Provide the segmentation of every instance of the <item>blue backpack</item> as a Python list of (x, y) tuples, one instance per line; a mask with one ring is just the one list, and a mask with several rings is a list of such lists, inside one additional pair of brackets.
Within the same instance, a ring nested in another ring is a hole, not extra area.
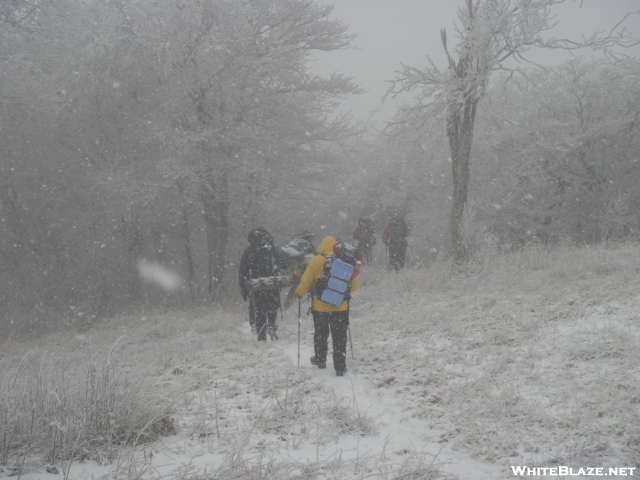
[(350, 288), (349, 282), (359, 274), (359, 269), (363, 255), (361, 251), (353, 245), (344, 242), (334, 245), (334, 254), (327, 258), (324, 267), (324, 273), (318, 278), (315, 289), (320, 300), (326, 303), (336, 306), (340, 306), (344, 300), (349, 300), (350, 296), (349, 292)]

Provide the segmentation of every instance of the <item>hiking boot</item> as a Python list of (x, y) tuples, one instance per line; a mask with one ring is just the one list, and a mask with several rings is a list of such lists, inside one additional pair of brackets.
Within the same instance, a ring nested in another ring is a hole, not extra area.
[(273, 326), (269, 326), (267, 329), (267, 333), (269, 334), (271, 341), (277, 341), (278, 339), (275, 328)]
[(310, 359), (310, 363), (313, 365), (317, 366), (318, 368), (322, 369), (326, 368), (326, 363), (324, 362), (319, 362), (314, 355)]
[(336, 370), (336, 376), (344, 376), (344, 375), (346, 372), (347, 371), (346, 368), (343, 370)]

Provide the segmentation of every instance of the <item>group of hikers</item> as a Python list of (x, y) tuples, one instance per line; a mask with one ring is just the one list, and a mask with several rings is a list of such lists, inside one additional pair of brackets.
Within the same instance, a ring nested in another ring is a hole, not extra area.
[[(409, 234), (409, 229), (403, 216), (399, 214), (394, 214), (389, 220), (382, 232), (382, 239), (388, 254), (390, 267), (397, 271), (403, 268), (405, 264), (406, 251), (407, 245), (407, 237)], [(357, 246), (364, 253), (364, 262), (369, 264), (372, 260), (372, 252), (373, 248), (376, 244), (374, 221), (369, 217), (362, 217), (358, 220), (358, 224), (352, 235), (354, 240), (358, 242)]]
[[(276, 246), (272, 235), (262, 227), (254, 228), (248, 235), (249, 246), (245, 250), (241, 258), (239, 268), (239, 284), (243, 300), (249, 301), (249, 322), (259, 341), (266, 341), (268, 336), (273, 340), (277, 340), (277, 312), (281, 308), (280, 287), (291, 286), (286, 302), (291, 305), (293, 298), (301, 299), (307, 295), (311, 297), (311, 312), (314, 324), (314, 355), (310, 358), (311, 364), (321, 369), (326, 368), (329, 334), (332, 338), (333, 354), (333, 365), (337, 376), (343, 376), (346, 371), (347, 344), (349, 328), (349, 306), (351, 295), (358, 287), (360, 266), (371, 262), (373, 247), (376, 243), (374, 223), (370, 217), (360, 217), (352, 238), (357, 241), (357, 246), (333, 236), (325, 236), (316, 249), (313, 243), (314, 236), (309, 230), (295, 235), (294, 240), (281, 248)], [(397, 271), (404, 267), (409, 229), (401, 214), (394, 214), (382, 231), (382, 240), (388, 251), (390, 269)]]

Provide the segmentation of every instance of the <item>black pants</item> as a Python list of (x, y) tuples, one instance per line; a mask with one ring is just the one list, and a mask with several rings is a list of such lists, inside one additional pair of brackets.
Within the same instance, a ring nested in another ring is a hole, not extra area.
[(405, 242), (391, 242), (389, 245), (389, 256), (390, 264), (393, 269), (397, 271), (401, 269), (405, 266), (405, 262), (407, 243)]
[(255, 324), (255, 328), (258, 335), (258, 340), (262, 341), (266, 341), (268, 325), (276, 329), (277, 309), (272, 302), (263, 300), (259, 296), (255, 295), (252, 299), (250, 306), (250, 320), (253, 312), (253, 317)]
[(255, 326), (255, 311), (253, 299), (253, 296), (249, 296), (249, 322), (253, 333), (254, 332), (256, 331)]
[(375, 243), (375, 239), (371, 238), (366, 239), (362, 240), (358, 243), (357, 248), (363, 253), (363, 257), (362, 264), (365, 265), (372, 263), (372, 250)]
[(314, 333), (314, 343), (315, 357), (318, 364), (326, 363), (328, 348), (328, 337), (331, 332), (333, 347), (333, 361), (335, 370), (342, 372), (346, 371), (346, 358), (347, 336), (349, 321), (349, 311), (325, 312), (320, 312), (312, 310), (315, 332)]

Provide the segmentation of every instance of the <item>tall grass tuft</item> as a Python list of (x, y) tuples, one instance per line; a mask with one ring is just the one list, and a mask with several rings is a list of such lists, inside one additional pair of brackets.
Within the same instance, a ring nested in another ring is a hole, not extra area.
[(176, 431), (169, 401), (159, 403), (157, 398), (151, 403), (145, 397), (145, 382), (138, 379), (127, 378), (118, 372), (112, 363), (113, 348), (102, 360), (93, 351), (87, 360), (83, 374), (77, 375), (77, 365), (60, 364), (51, 356), (45, 353), (38, 356), (31, 352), (25, 355), (19, 365), (0, 379), (0, 464), (19, 463), (32, 456), (40, 456), (52, 463), (81, 459), (92, 459), (100, 461), (112, 459), (121, 446), (144, 443)]

